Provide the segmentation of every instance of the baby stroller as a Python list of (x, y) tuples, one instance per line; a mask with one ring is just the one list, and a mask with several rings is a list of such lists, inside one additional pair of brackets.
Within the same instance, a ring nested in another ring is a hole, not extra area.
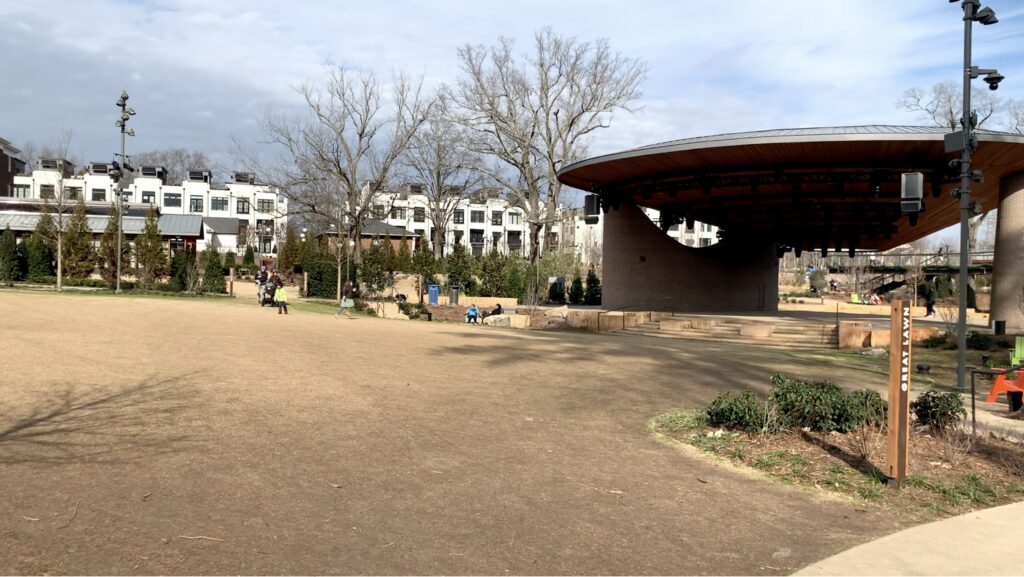
[(271, 305), (271, 306), (275, 305), (274, 294), (277, 287), (272, 280), (268, 280), (267, 282), (259, 285), (258, 294), (258, 299), (261, 306)]

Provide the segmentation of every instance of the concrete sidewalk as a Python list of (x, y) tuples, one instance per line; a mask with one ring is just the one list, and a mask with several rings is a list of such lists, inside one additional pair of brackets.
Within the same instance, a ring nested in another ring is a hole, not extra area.
[(795, 573), (795, 575), (1021, 575), (1024, 570), (1024, 550), (1021, 545), (1021, 531), (1024, 526), (1024, 502), (979, 511), (908, 529), (856, 547), (822, 561), (814, 563)]

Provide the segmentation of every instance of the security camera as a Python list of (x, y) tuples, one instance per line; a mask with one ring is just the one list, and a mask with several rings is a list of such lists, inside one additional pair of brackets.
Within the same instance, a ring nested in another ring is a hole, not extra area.
[(997, 90), (999, 84), (1004, 78), (1004, 76), (997, 72), (993, 72), (985, 75), (984, 80), (989, 86), (989, 90)]

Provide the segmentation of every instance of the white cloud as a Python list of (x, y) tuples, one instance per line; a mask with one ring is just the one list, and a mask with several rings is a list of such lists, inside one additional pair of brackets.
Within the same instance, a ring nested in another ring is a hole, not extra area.
[[(957, 6), (933, 0), (833, 0), (815, 3), (750, 0), (710, 3), (658, 1), (546, 2), (525, 0), (499, 8), (490, 3), (429, 1), (350, 3), (309, 0), (286, 5), (273, 0), (42, 1), (0, 4), (0, 35), (16, 55), (0, 64), (0, 75), (16, 80), (0, 96), (10, 96), (14, 111), (2, 124), (14, 140), (46, 140), (63, 127), (74, 128), (84, 148), (100, 156), (109, 146), (109, 101), (127, 86), (139, 110), (139, 146), (191, 146), (222, 154), (229, 150), (231, 136), (256, 139), (258, 119), (266, 109), (296, 101), (292, 85), (319, 78), (325, 62), (372, 70), (385, 77), (400, 67), (424, 76), (428, 85), (452, 81), (458, 72), (455, 50), (464, 43), (493, 43), (499, 35), (514, 37), (525, 52), (532, 32), (545, 25), (582, 39), (608, 38), (614, 48), (651, 65), (641, 113), (615, 115), (612, 128), (596, 135), (590, 151), (603, 153), (686, 136), (793, 126), (916, 122), (915, 116), (895, 109), (894, 103), (904, 89), (959, 77), (962, 27)], [(996, 7), (1001, 23), (976, 30), (975, 49), (977, 63), (1000, 68), (1007, 77), (999, 94), (1023, 98), (1024, 75), (1020, 47), (1024, 45), (1024, 7)], [(67, 78), (63, 83), (54, 78), (56, 69)]]

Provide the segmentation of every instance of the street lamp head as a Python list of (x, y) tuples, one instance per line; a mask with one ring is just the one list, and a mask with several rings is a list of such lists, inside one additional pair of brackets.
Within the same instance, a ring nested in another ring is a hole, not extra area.
[(136, 114), (136, 113), (133, 108), (129, 108), (131, 107), (127, 108), (125, 112), (129, 115), (131, 116)]
[(983, 25), (990, 25), (998, 22), (995, 12), (990, 7), (985, 7), (975, 13), (973, 19)]
[(125, 89), (124, 91), (123, 89), (120, 99), (123, 101), (127, 101), (129, 98), (129, 96)]
[(125, 130), (124, 133), (129, 136), (135, 136), (135, 134), (134, 129), (130, 128), (129, 128)]
[(994, 71), (987, 74), (986, 75), (983, 80), (988, 84), (989, 89), (993, 91), (998, 89), (998, 85), (1005, 77), (996, 71)]

